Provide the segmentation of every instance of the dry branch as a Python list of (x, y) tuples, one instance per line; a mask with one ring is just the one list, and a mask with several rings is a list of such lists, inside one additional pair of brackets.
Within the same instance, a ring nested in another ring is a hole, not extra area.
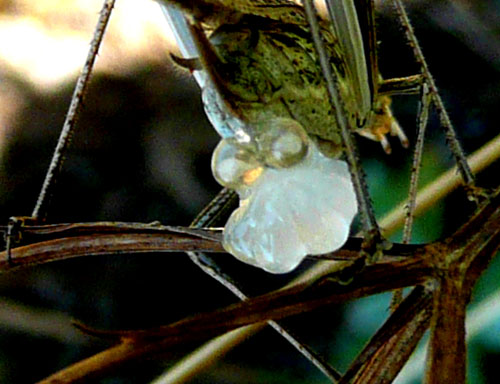
[[(107, 222), (90, 223), (56, 224), (37, 226), (21, 226), (11, 235), (22, 238), (24, 242), (34, 243), (17, 247), (0, 252), (0, 273), (55, 261), (79, 257), (97, 255), (117, 255), (125, 253), (178, 252), (194, 251), (218, 253), (225, 252), (221, 244), (221, 231), (211, 229), (154, 225), (135, 223)], [(362, 238), (351, 237), (342, 250), (327, 254), (310, 256), (315, 259), (338, 260), (354, 260), (361, 250)], [(394, 244), (385, 256), (390, 260), (396, 257), (405, 257), (413, 254), (420, 246), (412, 245)], [(5, 232), (9, 232), (7, 227), (0, 227)]]
[[(125, 331), (88, 331), (94, 334), (123, 340), (118, 345), (69, 367), (40, 383), (72, 383), (103, 373), (125, 362), (162, 352), (181, 343), (203, 340), (239, 327), (272, 319), (279, 319), (313, 310), (324, 306), (407, 286), (429, 283), (438, 285), (438, 289), (434, 290), (434, 308), (431, 326), (434, 340), (441, 340), (448, 337), (452, 330), (442, 321), (452, 307), (465, 313), (465, 307), (471, 287), (500, 246), (500, 189), (469, 221), (453, 235), (439, 243), (422, 246), (410, 257), (377, 263), (367, 266), (355, 275), (349, 284), (341, 283), (335, 274), (273, 292), (211, 312), (187, 318), (171, 324), (153, 329)], [(397, 320), (390, 320), (386, 328), (402, 329), (386, 342), (383, 346), (393, 345), (408, 355), (410, 350), (405, 346), (408, 341), (414, 346), (417, 340), (408, 332), (417, 329), (424, 333), (428, 311), (424, 302), (416, 312), (413, 305), (409, 305), (408, 313)], [(450, 355), (446, 349), (447, 341), (431, 344), (431, 355), (444, 365), (454, 363), (460, 365), (465, 357), (464, 353)], [(392, 360), (388, 359), (375, 368), (376, 372), (388, 371)], [(440, 295), (447, 286), (456, 287), (455, 296)], [(454, 330), (459, 329), (465, 316), (455, 317)], [(379, 348), (377, 341), (375, 349), (384, 356), (390, 354), (390, 349)], [(460, 332), (454, 332), (455, 345), (459, 345)], [(463, 374), (457, 369), (456, 379), (460, 381)], [(488, 228), (485, 234), (480, 234), (482, 228)], [(457, 277), (456, 271), (464, 271)]]

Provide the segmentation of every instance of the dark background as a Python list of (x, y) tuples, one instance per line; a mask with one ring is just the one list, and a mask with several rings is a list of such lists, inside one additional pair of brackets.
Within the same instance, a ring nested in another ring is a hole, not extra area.
[[(117, 221), (149, 222), (157, 220), (164, 224), (187, 225), (219, 189), (210, 172), (210, 157), (218, 138), (203, 114), (198, 90), (194, 81), (171, 67), (164, 52), (157, 52), (163, 60), (155, 60), (148, 56), (120, 72), (96, 71), (49, 213), (50, 222)], [(102, 342), (79, 334), (68, 322), (74, 318), (94, 327), (109, 328), (145, 327), (164, 324), (198, 312), (210, 310), (235, 301), (234, 297), (205, 275), (182, 254), (149, 254), (82, 258), (40, 266), (24, 271), (0, 276), (0, 383), (31, 383), (105, 347)], [(410, 14), (425, 54), (466, 153), (471, 153), (498, 134), (498, 107), (500, 103), (500, 6), (498, 1), (411, 1)], [(4, 68), (0, 72), (2, 92), (15, 92), (22, 101), (3, 130), (0, 151), (0, 224), (5, 225), (10, 216), (29, 215), (33, 208), (72, 94), (74, 79), (43, 90), (27, 80), (21, 73)], [(239, 346), (192, 383), (320, 383), (326, 380), (289, 345), (269, 329)], [(331, 307), (289, 320), (290, 327), (342, 370), (387, 314), (388, 296), (383, 295), (340, 307)], [(384, 155), (378, 144), (360, 138), (359, 143), (377, 213), (382, 216), (403, 199), (407, 192), (410, 151), (402, 149), (393, 140), (394, 152), (389, 156)], [(385, 78), (414, 74), (417, 68), (389, 7), (382, 7), (379, 17), (380, 65)], [(461, 192), (455, 192), (417, 221), (414, 242), (431, 241), (450, 233), (466, 220), (471, 208)], [(470, 348), (470, 383), (493, 382), (500, 353), (499, 320), (472, 340)], [(429, 129), (421, 184), (427, 183), (453, 164), (434, 115)], [(164, 359), (146, 362), (123, 370), (102, 383), (146, 383), (196, 345), (188, 345)], [(250, 293), (262, 292), (284, 281), (284, 277), (273, 277), (231, 260), (223, 261), (241, 277)], [(413, 143), (417, 98), (408, 96), (393, 99), (395, 114)], [(495, 261), (475, 292), (476, 301), (496, 290), (495, 275), (500, 272)], [(489, 187), (498, 186), (498, 161), (478, 176), (479, 185)], [(0, 7), (4, 14), (12, 16), (15, 2), (7, 2)]]

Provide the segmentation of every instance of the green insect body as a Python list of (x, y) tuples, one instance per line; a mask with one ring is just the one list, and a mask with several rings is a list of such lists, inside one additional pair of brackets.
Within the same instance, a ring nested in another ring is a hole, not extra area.
[[(298, 121), (324, 154), (330, 157), (338, 157), (341, 153), (341, 141), (333, 108), (329, 100), (326, 85), (303, 8), (290, 0), (201, 0), (184, 2), (179, 0), (169, 0), (191, 15), (203, 29), (203, 38), (206, 42), (201, 50), (201, 56), (197, 66), (207, 70), (231, 115), (253, 127), (255, 136), (266, 126), (265, 122), (274, 118), (290, 118)], [(403, 146), (409, 145), (406, 136), (393, 117), (390, 108), (391, 98), (377, 94), (378, 83), (381, 79), (376, 68), (376, 54), (372, 52), (367, 56), (361, 37), (352, 31), (352, 25), (357, 23), (356, 16), (350, 15), (341, 20), (350, 20), (346, 25), (336, 26), (325, 20), (320, 21), (320, 31), (326, 47), (331, 66), (350, 127), (362, 136), (380, 142), (387, 153), (391, 150), (386, 134), (398, 136)], [(333, 3), (339, 13), (347, 8)], [(336, 37), (335, 31), (341, 35)]]
[[(286, 0), (260, 1), (236, 1), (234, 13), (220, 11), (217, 16), (204, 14), (198, 18), (209, 40), (203, 51), (211, 51), (209, 55), (201, 55), (202, 66), (210, 69), (214, 81), (232, 115), (251, 125), (256, 129), (265, 129), (265, 121), (275, 118), (291, 118), (299, 122), (324, 153), (330, 157), (338, 157), (341, 152), (341, 139), (337, 127), (334, 111), (329, 99), (324, 78), (303, 8)], [(321, 21), (320, 27), (332, 68), (349, 121), (350, 126), (364, 136), (381, 141), (390, 130), (392, 119), (388, 105), (389, 100), (374, 99), (372, 110), (367, 117), (355, 94), (357, 84), (343, 52), (342, 47), (329, 22)], [(196, 10), (190, 12), (196, 15)]]
[[(310, 136), (318, 142), (329, 142), (331, 154), (339, 151), (341, 142), (336, 127), (333, 109), (329, 102), (324, 80), (309, 32), (304, 28), (295, 24), (279, 24), (259, 18), (251, 23), (242, 21), (235, 25), (223, 25), (211, 35), (210, 40), (221, 62), (217, 69), (223, 86), (232, 97), (227, 100), (235, 114), (244, 121), (253, 123), (265, 121), (277, 117), (289, 117), (299, 122)], [(338, 77), (345, 100), (349, 100), (349, 88), (346, 84), (346, 67), (336, 40), (328, 31), (323, 34), (328, 37), (333, 70)], [(265, 127), (264, 123), (257, 127)], [(354, 109), (354, 105), (349, 106)]]

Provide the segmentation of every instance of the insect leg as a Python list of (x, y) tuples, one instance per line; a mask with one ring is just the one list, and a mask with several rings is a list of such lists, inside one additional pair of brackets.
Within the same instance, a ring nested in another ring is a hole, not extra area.
[(395, 78), (384, 80), (379, 84), (378, 94), (382, 96), (402, 95), (406, 95), (419, 94), (424, 78), (421, 74), (414, 75), (400, 78)]

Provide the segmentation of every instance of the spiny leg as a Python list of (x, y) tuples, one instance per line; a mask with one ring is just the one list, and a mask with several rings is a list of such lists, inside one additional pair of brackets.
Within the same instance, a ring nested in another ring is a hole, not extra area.
[(429, 115), (429, 111), (431, 104), (431, 95), (428, 87), (426, 83), (424, 83), (421, 92), (421, 99), (417, 116), (417, 136), (412, 164), (410, 186), (409, 188), (407, 210), (403, 233), (403, 243), (408, 244), (410, 243), (415, 209), (419, 175), (421, 167), (422, 158), (425, 138), (425, 134)]
[(386, 79), (381, 81), (378, 88), (378, 94), (383, 96), (402, 95), (410, 95), (419, 94), (422, 85), (424, 80), (424, 75), (420, 74), (405, 77)]
[[(425, 82), (421, 88), (421, 94), (418, 113), (417, 114), (417, 135), (412, 164), (410, 185), (408, 195), (408, 201), (406, 207), (406, 214), (403, 231), (403, 244), (409, 244), (411, 240), (416, 204), (416, 200), (419, 176), (425, 139), (425, 132), (427, 127), (429, 112), (431, 104), (431, 97), (428, 86)], [(403, 290), (396, 290), (393, 294), (390, 306), (393, 312), (403, 299)]]
[(209, 41), (204, 31), (198, 22), (188, 20), (188, 24), (191, 33), (197, 46), (198, 51), (200, 54), (199, 63), (205, 71), (220, 95), (227, 108), (235, 114), (236, 114), (231, 102), (236, 96), (229, 90), (220, 74), (224, 72), (224, 67), (227, 65), (220, 59), (211, 43)]
[[(474, 177), (467, 162), (465, 154), (458, 140), (454, 129), (448, 114), (445, 108), (433, 78), (430, 72), (417, 39), (415, 35), (407, 14), (401, 1), (399, 0), (392, 0), (398, 15), (399, 20), (404, 29), (406, 37), (410, 46), (413, 50), (415, 58), (421, 67), (422, 73), (429, 87), (431, 93), (432, 99), (440, 118), (442, 127), (445, 129), (446, 136), (449, 147), (454, 156), (460, 173), (466, 185), (473, 187), (474, 185)], [(470, 190), (475, 190), (472, 187)]]

